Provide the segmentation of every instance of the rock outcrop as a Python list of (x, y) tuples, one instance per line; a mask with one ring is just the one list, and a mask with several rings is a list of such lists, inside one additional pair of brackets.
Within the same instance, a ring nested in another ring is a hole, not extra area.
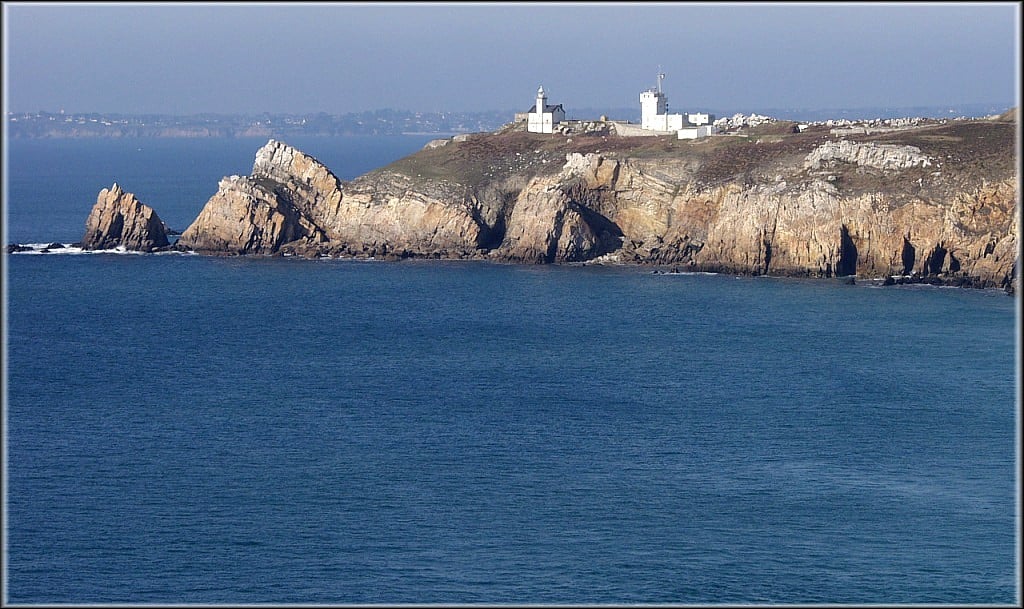
[(83, 249), (93, 250), (112, 249), (118, 247), (136, 251), (152, 251), (169, 246), (167, 228), (153, 209), (139, 202), (133, 194), (126, 192), (115, 182), (110, 189), (102, 189), (86, 221), (86, 229), (82, 241)]
[(187, 249), (202, 252), (241, 254), (273, 254), (287, 243), (302, 239), (316, 243), (322, 241), (322, 233), (301, 214), (289, 198), (276, 191), (277, 185), (267, 180), (250, 177), (231, 176), (221, 180), (217, 193), (209, 200), (197, 218), (182, 234), (176, 244), (176, 249)]
[(817, 169), (829, 161), (834, 160), (881, 169), (904, 169), (917, 166), (931, 167), (931, 160), (916, 147), (868, 143), (860, 144), (845, 140), (834, 142), (826, 142), (815, 149), (806, 157), (804, 165), (806, 168)]
[(907, 126), (896, 131), (839, 140), (830, 138), (827, 126), (794, 133), (773, 123), (750, 125), (749, 139), (723, 137), (694, 142), (652, 137), (617, 137), (606, 133), (548, 136), (512, 131), (461, 136), (437, 142), (406, 158), (348, 182), (341, 181), (318, 160), (274, 139), (257, 152), (251, 176), (228, 176), (174, 247), (209, 253), (474, 258), (543, 263), (606, 259), (744, 274), (920, 278), (958, 285), (1015, 287), (1017, 282), (1019, 197), (1013, 123), (975, 120)]
[(342, 199), (340, 181), (324, 166), (315, 159), (272, 139), (257, 153), (251, 176), (232, 176), (222, 179), (217, 192), (207, 203), (197, 218), (182, 234), (175, 246), (196, 251), (241, 254), (274, 254), (287, 244), (301, 244), (314, 247), (327, 241), (319, 223), (336, 213)]
[(492, 256), (501, 259), (541, 263), (586, 261), (618, 248), (621, 244), (621, 231), (599, 212), (593, 192), (601, 188), (601, 181), (614, 181), (617, 162), (604, 163), (604, 158), (596, 154), (569, 153), (560, 173), (553, 176), (532, 178), (518, 194), (507, 221), (504, 239)]
[(330, 253), (380, 255), (408, 253), (443, 256), (463, 254), (478, 249), (481, 230), (470, 209), (453, 203), (456, 191), (443, 188), (415, 190), (404, 176), (388, 176), (383, 179), (359, 181), (346, 190), (340, 180), (316, 159), (280, 142), (272, 140), (257, 152), (252, 175), (226, 177), (192, 225), (185, 230), (176, 247), (202, 252), (245, 254), (271, 254), (282, 251), (308, 255)]
[(509, 260), (543, 263), (581, 261), (596, 257), (600, 240), (592, 227), (584, 220), (580, 206), (569, 198), (566, 187), (553, 178), (534, 178), (519, 195), (513, 208), (503, 242), (493, 255), (498, 258)]

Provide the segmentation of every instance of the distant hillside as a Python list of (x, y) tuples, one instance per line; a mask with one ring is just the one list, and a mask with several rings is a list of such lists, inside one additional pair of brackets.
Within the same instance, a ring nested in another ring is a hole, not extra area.
[[(512, 121), (516, 113), (529, 110), (523, 107), (518, 110), (496, 110), (465, 112), (419, 112), (389, 109), (332, 115), (328, 113), (235, 115), (207, 114), (187, 115), (73, 113), (40, 111), (33, 113), (8, 113), (6, 117), (6, 135), (13, 139), (124, 137), (173, 137), (180, 138), (203, 137), (271, 137), (281, 139), (297, 136), (436, 134), (445, 135), (494, 131)], [(950, 107), (946, 106), (894, 108), (826, 109), (792, 109), (736, 107), (718, 109), (703, 107), (675, 108), (671, 111), (707, 111), (719, 117), (756, 114), (792, 121), (820, 121), (832, 119), (859, 119), (916, 117), (937, 118), (982, 117), (1004, 113), (1012, 104), (973, 104)], [(640, 106), (612, 108), (606, 107), (570, 108), (565, 108), (568, 119), (595, 120), (602, 116), (612, 120), (640, 122)]]
[(122, 137), (172, 137), (181, 138), (204, 137), (267, 137), (286, 138), (296, 136), (386, 135), (417, 134), (452, 134), (491, 131), (512, 120), (515, 114), (511, 111), (459, 112), (417, 112), (387, 109), (373, 111), (332, 115), (328, 113), (236, 115), (203, 114), (191, 115), (80, 114), (60, 112), (8, 113), (5, 126), (8, 137), (15, 139)]

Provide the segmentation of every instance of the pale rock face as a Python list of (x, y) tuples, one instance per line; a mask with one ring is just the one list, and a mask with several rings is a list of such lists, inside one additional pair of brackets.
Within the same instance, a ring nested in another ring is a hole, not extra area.
[(931, 160), (916, 147), (869, 143), (857, 143), (846, 140), (835, 142), (827, 142), (820, 145), (807, 156), (804, 163), (805, 168), (819, 169), (823, 163), (833, 160), (881, 169), (892, 169), (896, 170), (919, 166), (927, 167), (932, 165)]
[(218, 191), (208, 202), (191, 226), (183, 232), (177, 243), (177, 247), (202, 252), (218, 252), (238, 254), (270, 254), (276, 252), (283, 244), (300, 239), (306, 239), (313, 243), (320, 243), (323, 239), (322, 234), (317, 227), (299, 214), (295, 207), (251, 177), (230, 176), (221, 180)]
[(741, 178), (702, 188), (693, 177), (698, 169), (666, 159), (611, 158), (612, 155), (569, 153), (559, 174), (542, 176), (516, 175), (497, 182), (464, 185), (379, 171), (344, 184), (314, 158), (274, 140), (258, 151), (252, 177), (228, 177), (178, 244), (198, 250), (266, 254), (282, 251), (412, 255), (479, 256), (530, 262), (586, 261), (612, 251), (623, 261), (688, 265), (696, 269), (759, 274), (850, 275), (873, 278), (891, 275), (955, 273), (978, 278), (988, 285), (1007, 285), (1016, 279), (1018, 187), (1014, 178), (961, 188), (947, 198), (926, 200), (927, 190), (897, 198), (885, 192), (838, 190), (835, 185), (804, 171), (828, 163), (854, 163), (853, 171), (883, 172), (897, 180), (909, 168), (926, 167), (933, 161), (914, 147), (833, 142), (817, 147), (803, 159), (795, 155), (792, 170), (770, 184)]
[(494, 255), (499, 258), (532, 262), (566, 262), (590, 259), (599, 254), (599, 239), (593, 228), (584, 219), (578, 206), (570, 201), (561, 178), (533, 178), (518, 197), (509, 219), (504, 240)]
[(299, 252), (339, 249), (349, 251), (389, 251), (421, 253), (465, 253), (478, 249), (481, 232), (469, 209), (393, 183), (389, 184), (387, 192), (378, 191), (373, 185), (357, 184), (347, 194), (339, 179), (317, 160), (281, 142), (271, 140), (256, 153), (252, 176), (225, 178), (196, 220), (182, 235), (179, 246), (199, 251), (225, 251), (235, 253), (273, 254), (285, 247)]
[(604, 253), (613, 245), (618, 246), (617, 228), (605, 217), (601, 215), (600, 200), (602, 195), (594, 192), (605, 190), (617, 180), (619, 163), (596, 154), (567, 153), (565, 164), (557, 176), (532, 178), (517, 196), (508, 219), (504, 239), (498, 249), (491, 254), (496, 258), (533, 262), (569, 262), (589, 260)]
[(873, 278), (914, 273), (923, 275), (959, 272), (1002, 287), (1014, 280), (1017, 256), (1016, 183), (1010, 179), (959, 193), (948, 208), (921, 200), (897, 206), (882, 193), (868, 193), (853, 197), (840, 195), (833, 185), (819, 179), (803, 185), (742, 185), (733, 183), (700, 192), (685, 184), (673, 184), (645, 173), (629, 160), (620, 164), (611, 197), (609, 216), (623, 232), (625, 259), (643, 262), (678, 263), (757, 274), (768, 272), (825, 276), (854, 274)]
[(579, 153), (567, 153), (566, 162), (559, 175), (562, 180), (566, 180), (574, 178), (581, 178), (586, 188), (593, 189), (612, 187), (617, 179), (619, 167), (619, 161), (608, 159), (596, 153), (583, 154)]
[(482, 236), (481, 226), (474, 218), (472, 210), (463, 191), (451, 186), (439, 184), (416, 188), (406, 176), (385, 173), (375, 178), (360, 178), (346, 185), (346, 194), (335, 214), (322, 219), (322, 225), (331, 242), (351, 251), (382, 249), (396, 253), (416, 254), (469, 255), (479, 249)]
[(86, 229), (82, 240), (83, 248), (92, 250), (103, 249), (110, 249), (120, 246), (132, 251), (152, 251), (169, 245), (166, 227), (154, 210), (138, 201), (133, 194), (124, 192), (116, 182), (110, 189), (102, 189), (86, 221)]
[(325, 166), (313, 157), (307, 155), (284, 143), (272, 139), (257, 152), (251, 176), (256, 179), (264, 178), (276, 182), (275, 191), (281, 196), (289, 200), (304, 217), (317, 226), (328, 224), (333, 217), (339, 213), (343, 197), (342, 185), (339, 179)]

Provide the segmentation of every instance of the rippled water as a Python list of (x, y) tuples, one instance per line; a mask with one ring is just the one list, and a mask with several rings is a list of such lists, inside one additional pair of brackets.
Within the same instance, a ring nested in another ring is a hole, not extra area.
[(1019, 603), (1016, 484), (1016, 301), (999, 291), (840, 285), (834, 282), (652, 274), (638, 268), (587, 266), (536, 267), (466, 262), (224, 259), (192, 255), (7, 255), (7, 601), (14, 603), (1006, 603)]

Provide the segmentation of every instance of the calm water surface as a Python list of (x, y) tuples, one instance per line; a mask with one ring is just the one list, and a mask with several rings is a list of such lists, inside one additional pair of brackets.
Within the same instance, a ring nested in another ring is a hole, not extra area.
[[(919, 287), (877, 288), (813, 281), (651, 274), (635, 268), (514, 266), (481, 263), (207, 258), (194, 255), (7, 255), (7, 603), (1017, 603), (1016, 301), (1000, 292)], [(11, 177), (10, 241), (78, 240), (97, 191), (115, 177), (86, 188), (71, 178), (60, 188), (89, 190), (84, 202), (51, 205), (76, 218), (44, 234), (40, 219), (54, 217), (24, 175)], [(193, 211), (183, 202), (172, 225), (188, 223), (225, 173), (247, 173), (259, 142), (235, 151), (238, 166), (215, 173)], [(180, 188), (168, 183), (151, 194), (156, 210)], [(165, 150), (166, 168), (184, 164), (182, 145)], [(139, 173), (156, 184), (168, 172), (142, 164)]]

